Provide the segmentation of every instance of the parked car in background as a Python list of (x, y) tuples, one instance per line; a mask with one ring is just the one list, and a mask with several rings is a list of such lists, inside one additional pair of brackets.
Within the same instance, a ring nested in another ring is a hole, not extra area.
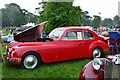
[(110, 55), (106, 58), (94, 58), (94, 60), (92, 60), (86, 64), (82, 70), (81, 69), (80, 76), (80, 80), (86, 80), (90, 79), (93, 80), (91, 79), (102, 80), (109, 79), (110, 80), (115, 79), (119, 79), (120, 77), (119, 69), (120, 69), (118, 64), (120, 64), (120, 54), (115, 54), (117, 55)]
[(2, 32), (1, 33), (1, 37), (4, 42), (7, 42), (8, 36)]
[(14, 35), (13, 34), (9, 34), (8, 37), (7, 42), (10, 42), (14, 40)]
[(108, 53), (109, 48), (108, 44), (106, 42), (102, 41), (102, 38), (101, 38), (93, 31), (87, 28), (81, 27), (70, 27), (72, 26), (66, 27), (61, 27), (57, 28), (50, 32), (50, 33), (47, 38), (40, 38), (42, 31), (43, 28), (46, 22), (44, 22), (34, 27), (24, 31), (14, 36), (15, 41), (12, 42), (8, 45), (5, 56), (6, 60), (10, 62), (10, 64), (15, 64), (20, 65), (25, 68), (30, 69), (36, 68), (41, 65), (41, 62), (47, 63), (54, 62), (69, 60), (88, 57), (92, 58), (97, 57), (101, 57)]
[(13, 34), (9, 34), (7, 35), (3, 33), (1, 34), (1, 38), (2, 38), (4, 42), (10, 42), (14, 40), (14, 35)]

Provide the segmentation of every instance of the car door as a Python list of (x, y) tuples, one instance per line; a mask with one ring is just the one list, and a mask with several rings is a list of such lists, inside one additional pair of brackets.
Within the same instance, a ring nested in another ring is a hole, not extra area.
[(55, 62), (60, 61), (60, 53), (61, 55), (60, 50), (60, 41), (53, 41), (51, 42), (47, 42), (42, 45), (42, 49), (40, 49), (41, 53), (43, 53), (43, 56), (46, 62)]
[(95, 38), (96, 37), (92, 34), (93, 33), (87, 30), (84, 30), (83, 33), (83, 37), (85, 44), (84, 43), (86, 50), (84, 51), (84, 55), (87, 57), (91, 57), (91, 54), (93, 54), (89, 52), (92, 52), (92, 48), (94, 48), (90, 46), (92, 45), (93, 46), (94, 45), (95, 47), (94, 42), (96, 41)]
[(60, 46), (61, 58), (61, 60), (67, 60), (72, 59), (81, 58), (85, 57), (84, 53), (85, 54), (86, 51), (87, 53), (87, 49), (85, 45), (86, 42), (85, 41), (83, 38), (83, 31), (79, 30), (72, 30), (67, 32), (66, 32), (64, 36), (62, 38), (60, 44), (61, 42)]

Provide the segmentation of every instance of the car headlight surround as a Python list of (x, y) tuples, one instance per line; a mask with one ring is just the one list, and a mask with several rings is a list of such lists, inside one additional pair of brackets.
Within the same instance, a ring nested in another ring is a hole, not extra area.
[(103, 62), (98, 58), (94, 58), (92, 65), (95, 70), (100, 70), (103, 64)]

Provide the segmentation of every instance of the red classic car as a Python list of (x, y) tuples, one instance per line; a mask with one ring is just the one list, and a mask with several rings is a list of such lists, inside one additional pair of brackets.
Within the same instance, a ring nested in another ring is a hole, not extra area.
[(63, 61), (68, 60), (80, 58), (93, 57), (100, 57), (104, 55), (109, 49), (109, 48), (108, 44), (103, 41), (102, 40), (95, 32), (87, 28), (81, 27), (60, 27), (55, 29), (51, 32), (50, 33), (47, 38), (40, 38), (42, 31), (43, 25), (44, 27), (45, 22), (44, 22), (35, 27), (29, 29), (23, 32), (16, 35), (15, 36), (15, 41), (12, 42), (8, 45), (7, 50), (5, 56), (6, 60), (10, 62), (12, 64), (18, 64), (25, 68), (30, 69), (36, 68), (41, 65), (39, 64), (42, 62), (46, 63), (53, 62)]
[(80, 80), (95, 80), (93, 79), (98, 80), (103, 80), (108, 79), (106, 80), (110, 79), (108, 80), (118, 79), (119, 80), (120, 78), (120, 67), (119, 69), (120, 65), (117, 64), (120, 64), (120, 54), (115, 54), (117, 55), (110, 55), (106, 58), (94, 58), (94, 60), (92, 60), (86, 64), (82, 70), (81, 69), (80, 76)]

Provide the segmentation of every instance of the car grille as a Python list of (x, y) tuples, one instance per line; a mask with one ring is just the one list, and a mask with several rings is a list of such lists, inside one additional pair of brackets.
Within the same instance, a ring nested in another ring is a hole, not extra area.
[(112, 80), (120, 80), (120, 65), (116, 65), (113, 63), (111, 63), (107, 61), (106, 62), (105, 68), (104, 71), (105, 69), (104, 74), (104, 80), (109, 80), (107, 79)]
[(120, 65), (115, 65), (114, 63), (112, 71), (112, 79), (115, 79), (120, 80)]
[(112, 80), (112, 74), (113, 64), (109, 62), (106, 60), (105, 66), (104, 69), (105, 67), (104, 71), (105, 69), (104, 74), (104, 80), (109, 80), (107, 79)]

